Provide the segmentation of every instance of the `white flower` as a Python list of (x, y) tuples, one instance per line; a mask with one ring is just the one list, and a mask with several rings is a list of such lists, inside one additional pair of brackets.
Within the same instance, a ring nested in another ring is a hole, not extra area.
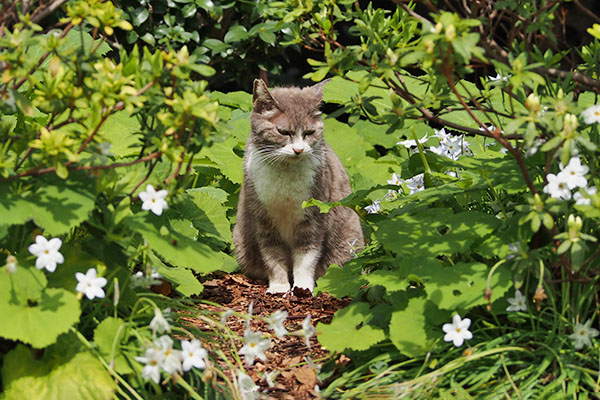
[(487, 77), (492, 81), (502, 81), (506, 82), (511, 77), (510, 73), (508, 76), (503, 76), (499, 73), (496, 73), (498, 74), (494, 77), (490, 76)]
[(138, 271), (132, 276), (131, 283), (132, 287), (147, 287), (153, 285), (157, 285), (161, 284), (161, 280), (162, 276), (157, 272), (157, 268), (152, 268), (150, 275), (146, 276), (143, 271)]
[(346, 240), (346, 242), (350, 248), (349, 251), (353, 257), (354, 258), (358, 258), (357, 250), (358, 252), (360, 249), (357, 245), (356, 247), (356, 242), (359, 240), (356, 238), (351, 242), (348, 240)]
[(579, 157), (572, 157), (566, 167), (562, 168), (558, 176), (561, 180), (565, 182), (570, 190), (571, 190), (577, 187), (587, 187), (587, 180), (584, 175), (589, 172), (589, 167), (581, 164)]
[(244, 400), (251, 400), (258, 399), (260, 394), (259, 392), (259, 388), (248, 375), (241, 371), (239, 371), (238, 374), (237, 381), (240, 392), (241, 398)]
[(436, 146), (431, 146), (429, 147), (429, 151), (435, 154), (442, 156), (444, 156), (446, 150), (444, 145), (440, 144), (439, 146), (435, 147)]
[(248, 313), (246, 317), (245, 324), (245, 328), (247, 331), (250, 327), (251, 318), (253, 313), (253, 301), (251, 301), (248, 308)]
[(11, 275), (17, 272), (17, 259), (13, 255), (9, 255), (6, 259), (6, 263), (5, 268), (6, 268), (6, 272)]
[(161, 366), (167, 373), (172, 374), (176, 372), (180, 372), (182, 369), (182, 358), (181, 351), (173, 349), (173, 341), (168, 335), (164, 335), (154, 341), (154, 345), (162, 352), (164, 357)]
[(97, 277), (97, 270), (94, 268), (89, 268), (85, 275), (79, 272), (76, 273), (75, 276), (78, 281), (78, 283), (76, 287), (76, 291), (83, 294), (90, 300), (96, 297), (100, 298), (104, 298), (105, 294), (103, 288), (107, 284), (107, 280), (102, 277)]
[(387, 183), (391, 185), (395, 185), (399, 186), (402, 184), (403, 180), (395, 173), (393, 173), (392, 178), (389, 180), (387, 180)]
[(564, 200), (571, 200), (571, 192), (566, 182), (562, 178), (565, 176), (558, 176), (554, 174), (547, 174), (547, 180), (548, 182), (546, 186), (544, 186), (543, 191), (551, 196), (551, 197)]
[(424, 190), (425, 189), (424, 182), (424, 174), (419, 174), (405, 181), (407, 187), (410, 191), (410, 195)]
[(142, 378), (146, 379), (150, 379), (158, 384), (160, 380), (160, 368), (164, 360), (164, 356), (163, 352), (159, 348), (151, 347), (146, 350), (144, 356), (135, 357), (136, 361), (146, 364), (142, 370)]
[(457, 314), (453, 316), (452, 323), (447, 323), (443, 325), (442, 330), (447, 333), (444, 337), (444, 341), (452, 341), (455, 346), (459, 348), (463, 344), (465, 339), (469, 340), (473, 337), (472, 333), (468, 329), (472, 321), (469, 318), (461, 319), (460, 315)]
[(264, 373), (263, 377), (263, 381), (264, 379), (270, 388), (271, 386), (271, 388), (275, 386), (274, 377), (275, 379), (278, 375), (278, 372), (276, 371), (272, 371), (268, 373)]
[(168, 205), (165, 199), (168, 194), (168, 190), (161, 190), (157, 192), (151, 184), (148, 184), (145, 191), (139, 193), (139, 198), (143, 201), (142, 208), (144, 210), (151, 210), (154, 214), (158, 215), (162, 214), (163, 210), (168, 208)]
[(182, 348), (181, 355), (183, 363), (183, 371), (188, 371), (193, 367), (203, 369), (206, 367), (206, 362), (207, 352), (201, 345), (200, 340), (194, 339), (191, 342), (187, 340), (181, 340), (181, 346)]
[(597, 192), (597, 187), (593, 186), (588, 188), (583, 188), (583, 192), (585, 192), (585, 194), (580, 191), (576, 192), (573, 196), (573, 198), (576, 202), (576, 205), (590, 205), (591, 203), (591, 196), (595, 195)]
[(590, 124), (596, 123), (600, 122), (600, 105), (595, 105), (590, 107), (583, 111), (581, 115), (584, 119), (584, 122), (589, 125)]
[(288, 311), (277, 310), (277, 311), (267, 318), (267, 320), (271, 328), (275, 333), (276, 337), (282, 337), (288, 333), (287, 329), (284, 327), (283, 323), (288, 316)]
[(592, 346), (591, 338), (599, 335), (599, 331), (594, 328), (590, 328), (591, 320), (589, 320), (583, 324), (579, 323), (575, 324), (574, 332), (568, 337), (574, 340), (574, 345), (575, 349), (581, 349), (585, 346)]
[(451, 136), (449, 133), (446, 133), (445, 128), (440, 129), (442, 130), (438, 130), (434, 129), (434, 134), (433, 136), (438, 138), (440, 143), (441, 144), (446, 142)]
[(254, 332), (248, 328), (244, 334), (244, 345), (239, 351), (239, 353), (245, 356), (246, 361), (247, 365), (254, 365), (254, 359), (257, 358), (263, 361), (267, 360), (266, 359), (266, 355), (264, 353), (265, 350), (269, 349), (270, 345), (270, 340), (267, 338), (263, 339), (261, 332)]
[(35, 243), (28, 247), (29, 252), (36, 256), (36, 268), (41, 269), (45, 268), (50, 272), (54, 272), (57, 265), (64, 262), (64, 256), (58, 251), (63, 243), (60, 238), (53, 238), (49, 241), (43, 236), (37, 235), (35, 239)]
[(316, 330), (314, 326), (312, 325), (311, 320), (311, 316), (309, 315), (303, 320), (303, 324), (302, 324), (305, 341), (307, 347), (310, 348), (310, 337), (311, 337), (315, 334)]
[(364, 208), (367, 212), (369, 214), (376, 214), (380, 212), (381, 211), (381, 207), (380, 200), (376, 200), (372, 202), (372, 204), (365, 207)]
[(234, 315), (235, 314), (233, 310), (232, 309), (228, 309), (222, 314), (221, 319), (221, 324), (224, 325), (226, 324), (227, 320), (227, 318)]
[[(159, 308), (154, 308), (154, 316), (149, 325), (153, 332), (154, 333), (158, 332), (160, 334), (165, 332), (169, 332), (171, 328), (169, 323)], [(166, 313), (170, 312), (170, 307), (164, 310)]]
[(507, 307), (506, 311), (527, 311), (526, 297), (517, 289), (516, 291), (515, 289), (515, 297), (513, 298), (509, 298), (507, 299), (510, 305)]
[[(401, 145), (408, 149), (408, 148), (417, 146), (417, 142), (413, 139), (414, 140), (406, 140), (397, 142), (398, 145)], [(418, 142), (422, 144), (428, 141), (429, 139), (427, 134), (425, 134), (425, 136), (419, 139), (418, 138)]]

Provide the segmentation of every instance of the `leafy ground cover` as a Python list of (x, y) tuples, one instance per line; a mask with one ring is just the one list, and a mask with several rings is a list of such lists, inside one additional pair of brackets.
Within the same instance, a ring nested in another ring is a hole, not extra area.
[[(229, 2), (189, 1), (129, 3), (73, 0), (65, 2), (3, 2), (0, 11), (0, 329), (1, 397), (6, 399), (105, 398), (141, 399), (298, 397), (353, 398), (595, 398), (598, 392), (598, 373), (599, 177), (600, 9), (582, 2), (500, 1), (449, 6), (446, 2), (392, 2), (378, 7), (350, 2)], [(265, 296), (264, 287), (237, 275), (231, 239), (252, 101), (247, 86), (227, 86), (252, 81), (240, 68), (278, 81), (280, 71), (297, 67), (285, 63), (303, 49), (307, 80), (331, 79), (324, 90), (325, 137), (348, 171), (354, 193), (333, 205), (312, 198), (303, 205), (327, 213), (332, 207), (349, 206), (360, 216), (367, 243), (363, 249), (347, 243), (354, 258), (342, 267), (331, 265), (312, 295), (298, 292), (284, 297)]]

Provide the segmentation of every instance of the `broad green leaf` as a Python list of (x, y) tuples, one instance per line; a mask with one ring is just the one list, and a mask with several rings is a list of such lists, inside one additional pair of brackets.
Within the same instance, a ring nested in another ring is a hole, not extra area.
[(61, 180), (54, 177), (47, 177), (39, 179), (40, 187), (26, 197), (16, 192), (10, 184), (0, 183), (0, 215), (2, 215), (3, 223), (8, 225), (19, 224), (32, 220), (49, 234), (54, 236), (63, 234), (87, 219), (89, 212), (94, 208), (95, 196), (90, 180), (84, 175), (78, 174), (76, 179), (74, 175), (68, 180)]
[(127, 111), (123, 110), (115, 113), (109, 116), (100, 128), (98, 133), (101, 138), (109, 142), (111, 145), (109, 150), (111, 154), (117, 157), (125, 157), (139, 154), (142, 143), (142, 137), (139, 131), (140, 127), (138, 119), (130, 115)]
[(324, 137), (327, 142), (334, 151), (344, 166), (344, 167), (349, 168), (357, 164), (362, 159), (366, 157), (366, 151), (370, 146), (366, 143), (362, 139), (355, 128), (342, 123), (334, 119), (326, 118), (325, 120)]
[[(198, 273), (208, 273), (217, 270), (231, 271), (235, 269), (237, 265), (231, 256), (215, 250), (210, 246), (199, 241), (195, 241), (175, 231), (167, 225), (161, 225), (161, 223), (167, 223), (166, 219), (158, 218), (153, 214), (144, 214), (140, 213), (134, 216), (126, 218), (124, 223), (143, 236), (152, 250), (158, 254), (168, 262), (176, 266), (188, 268)], [(160, 234), (165, 231), (165, 235)]]
[(230, 92), (226, 93), (215, 91), (210, 92), (210, 98), (219, 102), (219, 104), (237, 108), (245, 112), (251, 111), (252, 107), (252, 95), (249, 93), (238, 91)]
[(63, 289), (45, 288), (46, 282), (44, 274), (40, 271), (22, 266), (12, 275), (0, 274), (0, 321), (0, 336), (13, 340), (18, 340), (38, 348), (43, 348), (54, 343), (60, 334), (68, 331), (70, 327), (79, 321), (80, 311), (79, 302), (74, 294)]
[(126, 325), (125, 321), (119, 318), (107, 317), (96, 328), (94, 332), (94, 342), (103, 358), (120, 374), (125, 374), (133, 372), (123, 354), (121, 346), (125, 339)]
[(383, 330), (367, 324), (371, 318), (370, 305), (367, 303), (361, 302), (351, 304), (347, 307), (336, 312), (333, 319), (330, 324), (319, 323), (316, 327), (319, 341), (322, 346), (333, 352), (340, 352), (346, 350), (367, 350), (372, 346), (385, 339), (385, 334)]
[[(423, 285), (427, 293), (427, 298), (441, 308), (449, 310), (466, 310), (475, 306), (488, 303), (483, 296), (487, 284), (488, 268), (485, 264), (473, 262), (469, 263), (458, 263), (453, 266), (442, 266), (439, 260), (435, 259), (405, 259), (401, 264), (402, 276), (414, 276)], [(510, 275), (507, 268), (496, 270), (491, 283), (494, 298), (500, 298), (511, 285)]]
[(429, 339), (433, 336), (426, 322), (426, 308), (432, 306), (431, 302), (423, 298), (411, 298), (406, 308), (402, 310), (393, 312), (389, 327), (389, 338), (399, 351), (410, 357), (422, 356), (427, 350)]
[(77, 345), (78, 341), (75, 336), (62, 336), (58, 343), (47, 349), (41, 357), (35, 356), (29, 348), (20, 344), (5, 356), (2, 371), (2, 380), (4, 388), (3, 399), (8, 400), (67, 400), (107, 400), (115, 398), (116, 384), (98, 359), (88, 351), (84, 351)]
[(409, 285), (409, 283), (405, 276), (400, 275), (398, 271), (386, 270), (376, 270), (368, 274), (363, 275), (364, 279), (366, 279), (370, 286), (380, 285), (385, 287), (388, 292), (393, 292), (397, 291), (406, 290)]
[(349, 261), (342, 267), (334, 264), (329, 267), (324, 275), (317, 282), (317, 286), (315, 289), (315, 294), (323, 292), (328, 293), (338, 298), (356, 295), (362, 286), (366, 285), (367, 281), (361, 276), (361, 271), (362, 265), (358, 262)]
[(243, 159), (234, 153), (233, 149), (238, 143), (238, 139), (230, 138), (223, 142), (214, 143), (212, 146), (203, 148), (199, 155), (206, 157), (216, 164), (216, 165), (226, 177), (234, 183), (241, 184), (243, 180)]
[(393, 251), (399, 255), (413, 257), (417, 255), (421, 257), (429, 256), (450, 255), (455, 253), (468, 251), (476, 241), (483, 241), (500, 223), (494, 216), (474, 211), (453, 214), (449, 209), (435, 208), (413, 214), (405, 214), (381, 221), (376, 232), (377, 239), (388, 249)]
[(165, 278), (174, 285), (174, 289), (182, 295), (187, 297), (200, 294), (203, 290), (203, 286), (194, 275), (193, 272), (187, 269), (179, 267), (170, 267), (164, 264), (158, 257), (151, 255), (150, 258), (153, 268), (157, 268), (160, 275)]
[(231, 227), (228, 219), (226, 215), (227, 208), (210, 194), (205, 191), (196, 189), (189, 189), (181, 204), (178, 205), (177, 209), (185, 219), (189, 219), (200, 232), (201, 235), (207, 234), (220, 239), (228, 243), (232, 243)]

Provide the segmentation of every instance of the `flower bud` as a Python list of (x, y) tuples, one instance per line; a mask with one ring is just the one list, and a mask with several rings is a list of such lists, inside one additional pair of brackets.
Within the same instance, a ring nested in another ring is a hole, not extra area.
[(578, 117), (572, 114), (566, 114), (564, 118), (564, 122), (563, 131), (565, 135), (565, 136), (569, 136), (574, 132), (578, 125)]
[(6, 272), (11, 275), (15, 273), (17, 270), (17, 259), (13, 255), (9, 255), (6, 260)]
[(441, 22), (439, 22), (435, 25), (434, 29), (434, 33), (436, 34), (440, 34), (443, 28), (443, 26)]
[(433, 40), (429, 39), (425, 39), (424, 42), (425, 52), (428, 54), (433, 54), (435, 45)]
[(447, 41), (449, 42), (455, 39), (456, 37), (456, 30), (454, 25), (452, 24), (450, 24), (446, 29), (445, 36)]
[(525, 104), (525, 107), (530, 111), (534, 113), (538, 112), (540, 108), (540, 100), (539, 98), (536, 94), (532, 93), (527, 97)]

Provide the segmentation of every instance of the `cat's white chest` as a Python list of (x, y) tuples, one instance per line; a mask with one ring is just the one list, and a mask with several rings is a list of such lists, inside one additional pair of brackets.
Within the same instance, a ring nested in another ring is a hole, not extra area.
[(315, 162), (310, 156), (295, 163), (284, 164), (280, 163), (272, 164), (261, 162), (251, 153), (247, 165), (251, 180), (258, 197), (272, 219), (282, 237), (289, 245), (293, 245), (294, 234), (299, 223), (303, 220), (305, 211), (302, 207), (302, 202), (310, 199), (316, 168)]

